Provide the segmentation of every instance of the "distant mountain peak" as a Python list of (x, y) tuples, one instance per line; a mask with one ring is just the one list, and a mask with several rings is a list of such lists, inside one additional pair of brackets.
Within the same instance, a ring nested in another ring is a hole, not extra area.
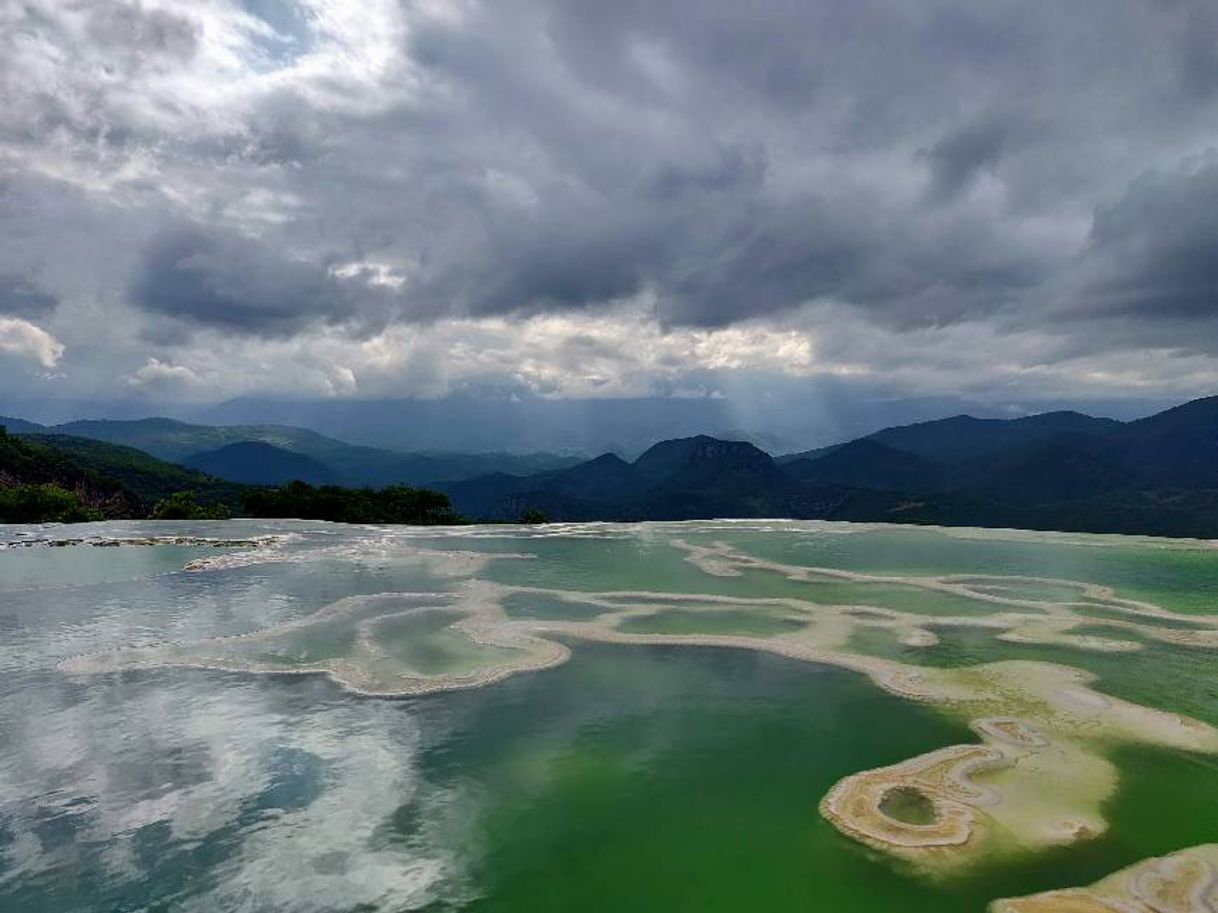
[(183, 460), (184, 465), (220, 478), (242, 483), (276, 485), (292, 481), (301, 481), (313, 484), (326, 484), (334, 482), (334, 474), (325, 464), (307, 455), (295, 452), (261, 441), (252, 440), (231, 443), (212, 450), (197, 453)]
[(636, 465), (654, 455), (664, 453), (681, 453), (696, 458), (711, 458), (730, 453), (753, 453), (765, 455), (765, 452), (748, 441), (720, 439), (704, 434), (661, 441), (649, 448), (635, 461)]
[(57, 432), (70, 433), (75, 430), (100, 427), (121, 426), (149, 431), (166, 430), (180, 430), (200, 427), (189, 423), (166, 417), (147, 417), (138, 419), (116, 420), (103, 419), (97, 420), (84, 419), (69, 422), (54, 426)]
[(591, 459), (580, 465), (603, 466), (629, 466), (630, 464), (615, 453), (607, 452)]
[(0, 427), (4, 428), (11, 434), (25, 434), (41, 432), (47, 430), (46, 426), (15, 417), (0, 416)]
[(659, 442), (643, 453), (633, 464), (636, 470), (649, 479), (656, 480), (673, 477), (679, 473), (715, 467), (725, 469), (747, 465), (768, 466), (774, 463), (770, 456), (749, 442), (722, 440), (705, 435), (689, 437)]

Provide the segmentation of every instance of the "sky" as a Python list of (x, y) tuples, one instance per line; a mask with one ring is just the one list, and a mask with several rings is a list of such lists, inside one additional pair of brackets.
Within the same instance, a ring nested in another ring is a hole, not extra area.
[(760, 409), (801, 409), (819, 398), (900, 417), (900, 403), (962, 402), (995, 414), (1019, 414), (1052, 405), (1128, 415), (1218, 391), (1218, 6), (1210, 0), (850, 0), (493, 0), (141, 0), (14, 0), (0, 6), (0, 403), (47, 400), (209, 404), (235, 398), (724, 398)]

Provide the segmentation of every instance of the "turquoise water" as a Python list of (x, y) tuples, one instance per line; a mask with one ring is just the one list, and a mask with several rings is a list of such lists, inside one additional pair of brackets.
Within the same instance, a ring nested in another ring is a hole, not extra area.
[[(398, 700), (361, 698), (322, 675), (286, 676), (167, 667), (93, 673), (61, 671), (59, 663), (73, 656), (168, 644), (225, 644), (214, 640), (285, 625), (292, 639), (258, 641), (281, 663), (354, 656), (354, 625), (371, 619), (383, 658), (433, 674), (467, 671), (514, 651), (472, 645), (448, 626), (462, 615), (434, 608), (380, 616), (364, 603), (349, 618), (299, 626), (309, 615), (342, 599), (386, 593), (435, 594), (433, 607), (458, 598), (472, 581), (583, 592), (636, 591), (738, 598), (747, 604), (651, 600), (657, 614), (636, 623), (652, 630), (792, 629), (787, 609), (746, 600), (808, 598), (807, 617), (818, 618), (818, 588), (767, 571), (714, 577), (690, 563), (675, 542), (722, 543), (765, 560), (888, 575), (983, 575), (981, 586), (1020, 587), (987, 579), (998, 574), (1096, 582), (1181, 612), (1205, 612), (1218, 580), (1218, 552), (1208, 546), (1100, 537), (962, 534), (807, 524), (658, 524), (560, 529), (381, 530), (302, 523), (183, 525), (209, 536), (291, 535), (266, 552), (176, 546), (27, 548), (0, 551), (0, 911), (458, 911), (981, 911), (992, 898), (1087, 883), (1150, 856), (1218, 839), (1218, 767), (1214, 758), (1152, 748), (1114, 752), (1121, 787), (1106, 805), (1109, 833), (1083, 844), (991, 862), (946, 879), (929, 878), (847, 839), (819, 816), (819, 800), (842, 777), (974, 738), (961, 721), (885, 693), (860, 674), (744, 649), (587, 643), (569, 636), (570, 662), (479, 688)], [(1009, 608), (890, 584), (834, 584), (839, 603), (914, 613), (941, 639), (935, 647), (903, 647), (892, 629), (857, 627), (850, 649), (914, 665), (963, 666), (1002, 658), (1045, 659), (1091, 670), (1109, 693), (1218, 724), (1218, 652), (1147, 642), (1138, 653), (1115, 655), (994, 641), (993, 632), (934, 625), (948, 615), (980, 616)], [(510, 618), (559, 617), (580, 623), (600, 613), (555, 595), (504, 592)], [(78, 528), (86, 534), (145, 534), (156, 525), (103, 524)], [(1053, 601), (1060, 588), (1023, 585), (1025, 595)], [(480, 562), (452, 552), (535, 555)], [(185, 572), (188, 560), (224, 556), (209, 570)], [(1113, 627), (1114, 639), (1139, 639)]]

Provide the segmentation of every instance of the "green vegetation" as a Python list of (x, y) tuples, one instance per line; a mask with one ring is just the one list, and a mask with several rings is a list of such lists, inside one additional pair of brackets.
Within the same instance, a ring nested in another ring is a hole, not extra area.
[(391, 486), (380, 489), (348, 489), (335, 486), (314, 486), (301, 482), (292, 482), (277, 488), (245, 490), (242, 500), (244, 511), (248, 516), (263, 518), (299, 518), (351, 523), (442, 525), (459, 523), (463, 520), (453, 512), (447, 496), (439, 492), (402, 486)]
[(549, 518), (543, 511), (535, 509), (526, 509), (521, 514), (517, 522), (526, 525), (535, 525), (544, 524), (549, 522)]
[[(119, 482), (78, 464), (68, 456), (51, 448), (26, 442), (10, 435), (0, 426), (0, 491), (5, 492), (5, 517), (22, 516), (22, 520), (9, 519), (4, 522), (53, 522), (65, 516), (79, 520), (135, 516), (140, 509), (139, 499)], [(79, 505), (79, 509), (71, 507), (65, 496)]]
[(269, 425), (215, 426), (187, 423), (165, 418), (147, 418), (131, 421), (93, 420), (76, 421), (53, 427), (56, 433), (84, 437), (132, 447), (166, 460), (181, 461), (196, 453), (217, 449), (233, 443), (258, 441), (302, 453), (312, 453), (348, 446), (306, 429)]
[[(355, 487), (400, 484), (426, 485), (441, 480), (467, 479), (493, 472), (526, 474), (567, 467), (580, 461), (576, 458), (545, 454), (407, 452), (348, 444), (303, 428), (274, 425), (245, 425), (217, 426), (186, 423), (165, 418), (150, 418), (134, 420), (78, 420), (48, 428), (13, 419), (12, 433), (39, 434), (92, 439), (135, 448), (158, 459), (182, 464), (230, 481), (251, 484), (282, 484), (296, 478), (314, 484), (336, 484)], [(265, 451), (257, 464), (231, 459), (253, 444), (263, 444), (280, 452), (273, 458)]]
[(0, 517), (5, 522), (69, 522), (151, 516), (157, 519), (207, 519), (228, 517), (240, 502), (241, 487), (157, 459), (133, 448), (65, 435), (40, 435), (17, 438), (0, 429), (0, 493), (4, 505)]
[(195, 520), (222, 519), (243, 513), (259, 517), (284, 517), (358, 523), (448, 524), (461, 522), (443, 493), (397, 485), (381, 489), (347, 489), (335, 486), (314, 487), (300, 482), (264, 489), (225, 481), (157, 459), (134, 448), (65, 435), (42, 435), (23, 440), (10, 435), (0, 425), (0, 522), (72, 522), (90, 520), (138, 518)]
[(240, 504), (242, 485), (159, 459), (133, 447), (64, 434), (41, 435), (23, 435), (22, 441), (47, 448), (61, 454), (80, 467), (119, 482), (135, 494), (144, 505), (153, 505), (180, 492), (187, 491), (194, 493), (198, 501), (214, 511), (217, 504), (228, 508), (218, 516), (227, 516)]
[(0, 523), (81, 522), (104, 519), (102, 512), (84, 504), (76, 493), (50, 483), (20, 485), (0, 490)]
[(230, 515), (228, 510), (221, 504), (200, 504), (196, 492), (189, 490), (178, 492), (156, 503), (149, 515), (150, 519), (177, 520), (228, 519)]

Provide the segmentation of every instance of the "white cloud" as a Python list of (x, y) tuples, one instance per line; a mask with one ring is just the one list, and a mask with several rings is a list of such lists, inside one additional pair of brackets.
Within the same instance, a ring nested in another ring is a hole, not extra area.
[(150, 396), (205, 401), (241, 396), (438, 398), (457, 393), (489, 393), (552, 398), (706, 397), (767, 383), (791, 392), (802, 381), (854, 384), (869, 397), (964, 397), (975, 402), (1059, 401), (1065, 390), (1076, 402), (1143, 397), (1156, 401), (1187, 398), (1193, 391), (1218, 388), (1218, 357), (1167, 346), (1131, 346), (1097, 353), (1077, 344), (1071, 334), (1012, 328), (982, 320), (911, 329), (877, 326), (849, 308), (828, 304), (806, 306), (779, 323), (756, 320), (715, 329), (663, 327), (644, 303), (637, 302), (601, 313), (543, 314), (525, 318), (443, 319), (429, 324), (393, 324), (367, 339), (352, 338), (337, 329), (321, 327), (288, 339), (233, 338), (205, 332), (149, 357), (127, 376), (129, 389)]
[(33, 360), (46, 369), (52, 369), (57, 366), (65, 351), (65, 346), (51, 334), (32, 323), (21, 318), (0, 317), (0, 351)]
[(630, 307), (603, 314), (538, 315), (521, 319), (497, 318), (442, 320), (424, 326), (395, 324), (365, 340), (347, 338), (337, 331), (321, 329), (283, 341), (200, 337), (162, 357), (151, 357), (127, 378), (132, 387), (151, 392), (169, 392), (198, 397), (233, 396), (254, 392), (323, 396), (388, 396), (437, 397), (463, 390), (504, 389), (546, 397), (615, 397), (678, 395), (689, 375), (726, 372), (764, 372), (789, 377), (806, 377), (821, 373), (842, 373), (841, 365), (819, 365), (811, 335), (803, 329), (753, 323), (717, 329), (663, 328), (645, 308)]
[(145, 389), (162, 391), (167, 390), (171, 392), (184, 389), (188, 390), (202, 381), (199, 375), (189, 367), (162, 361), (151, 356), (146, 363), (127, 379), (131, 386)]

